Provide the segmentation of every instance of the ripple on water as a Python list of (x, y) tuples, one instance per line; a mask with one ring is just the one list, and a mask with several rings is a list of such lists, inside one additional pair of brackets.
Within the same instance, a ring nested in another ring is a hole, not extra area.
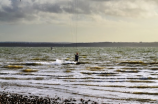
[(15, 68), (13, 69), (18, 68), (23, 68), (23, 66), (15, 65), (7, 65), (2, 68)]
[(26, 69), (22, 70), (22, 72), (38, 72), (38, 70), (36, 69)]
[(54, 50), (50, 50), (50, 48), (17, 48), (6, 48), (0, 49), (1, 53), (0, 62), (1, 69), (0, 70), (0, 84), (3, 91), (10, 92), (14, 91), (18, 93), (21, 92), (24, 94), (33, 93), (31, 94), (48, 96), (56, 95), (68, 97), (72, 96), (74, 97), (78, 96), (81, 98), (100, 99), (99, 103), (123, 103), (127, 104), (132, 103), (156, 103), (158, 93), (156, 92), (158, 88), (157, 84), (158, 80), (157, 76), (158, 64), (156, 60), (158, 49), (156, 48), (130, 48), (132, 47), (120, 48), (122, 47), (117, 48), (113, 47), (113, 48), (108, 47), (104, 48), (93, 47), (89, 48), (85, 48), (79, 47), (77, 51), (78, 51), (80, 56), (80, 61), (77, 65), (73, 65), (51, 64), (57, 59), (70, 60), (70, 61), (74, 59), (74, 53), (76, 53), (76, 49), (68, 47), (54, 48)]

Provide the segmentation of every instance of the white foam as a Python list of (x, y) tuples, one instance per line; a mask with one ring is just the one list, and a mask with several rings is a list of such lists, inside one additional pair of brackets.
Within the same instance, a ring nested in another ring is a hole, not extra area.
[(76, 64), (76, 62), (72, 61), (66, 61), (64, 60), (56, 59), (56, 61), (52, 62), (35, 62), (38, 63), (46, 65), (56, 65), (69, 64)]
[(62, 64), (63, 62), (63, 60), (56, 59), (56, 62), (54, 63), (58, 64)]

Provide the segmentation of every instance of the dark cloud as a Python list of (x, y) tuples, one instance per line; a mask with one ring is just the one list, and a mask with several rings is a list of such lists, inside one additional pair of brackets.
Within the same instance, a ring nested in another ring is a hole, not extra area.
[[(21, 0), (21, 2), (18, 0), (11, 0), (11, 4), (9, 6), (3, 5), (3, 3), (0, 4), (0, 21), (3, 22), (16, 22), (24, 20), (27, 21), (36, 21), (37, 17), (40, 17), (40, 13), (44, 13), (60, 14), (68, 14), (72, 14), (95, 15), (105, 15), (125, 17), (134, 17), (145, 16), (153, 13), (153, 9), (156, 4), (158, 1), (154, 0), (71, 0), (73, 1), (67, 0), (59, 0), (55, 2), (55, 0), (49, 1), (51, 0), (46, 0), (42, 2), (42, 3), (35, 0)], [(4, 2), (6, 1), (1, 1)]]
[(29, 5), (25, 8), (23, 8), (19, 7), (19, 0), (12, 0), (11, 3), (11, 5), (9, 6), (1, 6), (4, 8), (1, 8), (0, 13), (0, 21), (3, 22), (15, 22), (19, 21), (23, 19), (29, 20), (29, 19), (34, 17), (34, 15), (31, 15), (34, 13), (30, 7), (29, 9)]

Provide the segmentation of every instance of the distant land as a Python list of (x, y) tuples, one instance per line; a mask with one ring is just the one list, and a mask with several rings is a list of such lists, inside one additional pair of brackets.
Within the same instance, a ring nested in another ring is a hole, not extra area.
[(158, 47), (158, 42), (96, 42), (80, 43), (70, 43), (62, 42), (64, 43), (60, 42), (62, 43), (58, 42), (60, 43), (50, 42), (0, 42), (0, 47)]

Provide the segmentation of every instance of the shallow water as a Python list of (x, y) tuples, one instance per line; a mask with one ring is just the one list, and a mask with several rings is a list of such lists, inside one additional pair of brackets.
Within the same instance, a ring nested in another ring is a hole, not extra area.
[[(74, 48), (63, 47), (61, 48), (53, 48), (53, 49), (41, 47), (42, 48), (19, 48), (0, 48), (0, 83), (1, 91), (13, 93), (17, 93), (27, 95), (31, 95), (46, 96), (53, 97), (58, 96), (62, 98), (90, 99), (96, 101), (100, 103), (138, 103), (157, 103), (158, 87), (158, 52), (158, 48), (89, 48), (80, 48), (82, 47)], [(74, 55), (77, 51), (79, 53), (80, 59), (81, 64), (77, 65), (76, 64), (72, 64), (74, 59)]]

